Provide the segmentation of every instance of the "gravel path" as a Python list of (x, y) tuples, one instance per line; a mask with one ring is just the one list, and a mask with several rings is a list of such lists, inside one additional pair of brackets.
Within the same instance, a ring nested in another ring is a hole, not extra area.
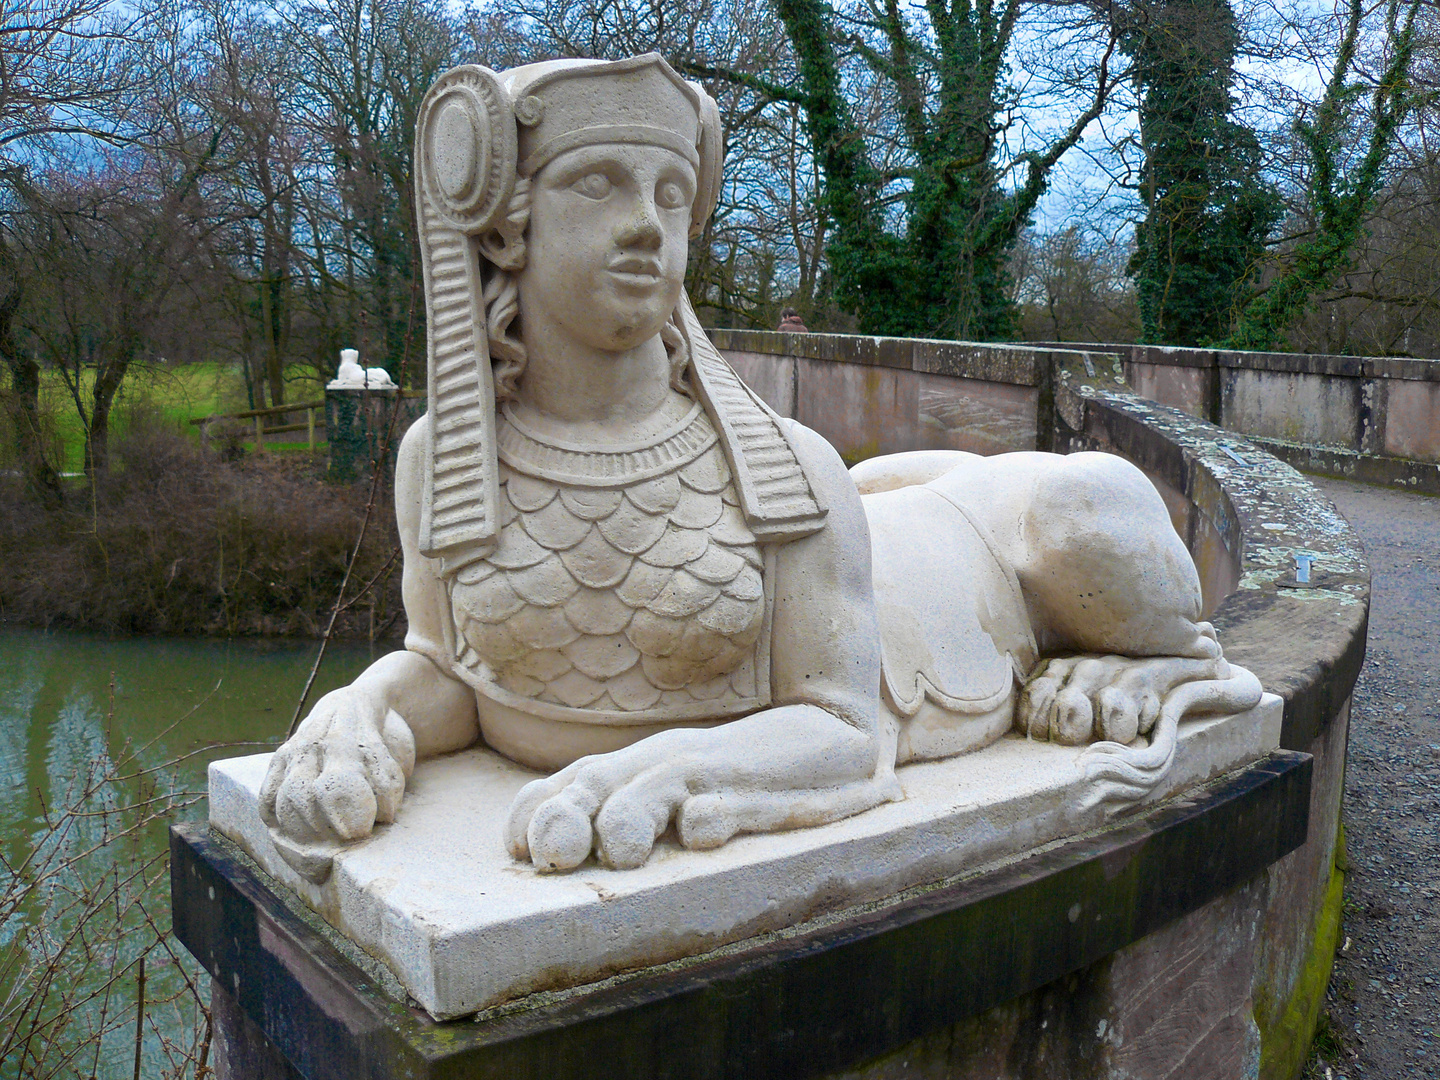
[(1352, 714), (1344, 812), (1350, 869), (1346, 889), (1342, 944), (1329, 989), (1328, 1013), (1340, 1044), (1328, 1068), (1323, 1064), (1311, 1075), (1351, 1080), (1435, 1080), (1440, 1077), (1440, 499), (1318, 478), (1315, 485), (1334, 502), (1363, 539), (1372, 568), (1373, 586), (1367, 658), (1356, 689)]

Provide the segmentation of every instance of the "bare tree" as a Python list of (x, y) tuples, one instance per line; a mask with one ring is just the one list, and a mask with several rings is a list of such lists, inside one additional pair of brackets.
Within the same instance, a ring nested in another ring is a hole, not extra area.
[(1109, 237), (1074, 223), (1045, 236), (1030, 231), (1021, 236), (1012, 256), (1012, 275), (1016, 282), (1016, 297), (1021, 309), (1021, 336), (1028, 341), (1125, 342), (1137, 338), (1139, 325), (1136, 294), (1125, 272), (1130, 253), (1128, 246), (1115, 244)]
[(331, 245), (328, 251), (312, 251), (312, 272), (327, 272), (338, 261), (358, 299), (356, 318), (376, 338), (382, 363), (396, 375), (407, 335), (422, 329), (411, 298), (420, 276), (413, 202), (413, 134), (420, 101), (437, 76), (460, 60), (458, 26), (440, 0), (323, 0), (288, 14), (285, 26), (293, 41), (303, 120), (324, 145), (330, 160), (328, 182), (338, 199), (328, 204), (329, 212), (340, 216), (325, 223), (320, 205), (313, 206), (311, 243), (322, 237)]
[(21, 315), (29, 347), (62, 376), (85, 432), (86, 473), (108, 469), (111, 415), (123, 381), (137, 362), (158, 355), (157, 343), (178, 324), (194, 325), (200, 321), (186, 316), (206, 295), (208, 221), (195, 193), (195, 176), (203, 161), (161, 185), (147, 163), (112, 162), (101, 171), (77, 179), (51, 178), (44, 202), (33, 205), (16, 237), (30, 266), (33, 285)]
[(197, 103), (211, 128), (220, 133), (216, 165), (203, 189), (215, 210), (227, 218), (223, 239), (233, 279), (226, 293), (231, 317), (239, 330), (241, 360), (252, 407), (266, 406), (264, 387), (268, 387), (270, 406), (285, 402), (285, 369), (295, 317), (298, 265), (296, 230), (302, 226), (297, 193), (312, 147), (284, 104), (298, 92), (290, 39), (264, 12), (246, 5), (203, 0), (195, 30), (205, 74), (197, 82)]
[(23, 4), (7, 4), (0, 12), (0, 207), (5, 215), (0, 231), (0, 356), (11, 378), (5, 401), (15, 439), (15, 450), (32, 487), (49, 501), (59, 501), (61, 491), (53, 461), (47, 460), (39, 408), (40, 368), (16, 338), (14, 322), (23, 302), (24, 280), (12, 243), (14, 216), (35, 203), (36, 193), (26, 175), (49, 154), (95, 140), (120, 141), (134, 133), (130, 115), (139, 86), (133, 45), (145, 33), (148, 11), (130, 7), (131, 16), (119, 15), (106, 0), (32, 0)]

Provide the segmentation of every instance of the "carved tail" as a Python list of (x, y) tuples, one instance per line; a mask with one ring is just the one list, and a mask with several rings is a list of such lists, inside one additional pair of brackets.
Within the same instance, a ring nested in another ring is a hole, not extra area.
[(1082, 808), (1088, 808), (1109, 803), (1129, 803), (1139, 800), (1155, 789), (1164, 778), (1173, 762), (1177, 748), (1179, 723), (1187, 714), (1202, 713), (1211, 715), (1241, 712), (1252, 708), (1259, 702), (1263, 689), (1258, 679), (1246, 669), (1230, 664), (1230, 677), (1222, 680), (1199, 680), (1178, 685), (1165, 698), (1149, 744), (1137, 747), (1109, 741), (1099, 742), (1088, 748), (1082, 758), (1082, 767), (1094, 785)]

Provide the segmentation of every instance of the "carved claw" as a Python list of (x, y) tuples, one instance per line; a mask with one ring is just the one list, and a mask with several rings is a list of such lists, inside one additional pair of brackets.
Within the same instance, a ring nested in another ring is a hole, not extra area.
[(294, 736), (274, 753), (261, 788), (258, 810), (279, 855), (303, 877), (318, 884), (329, 878), (334, 855), (346, 846), (369, 836), (375, 824), (393, 822), (415, 761), (414, 738), (402, 718), (391, 709), (377, 722), (366, 717), (368, 703), (343, 693), (323, 700)]

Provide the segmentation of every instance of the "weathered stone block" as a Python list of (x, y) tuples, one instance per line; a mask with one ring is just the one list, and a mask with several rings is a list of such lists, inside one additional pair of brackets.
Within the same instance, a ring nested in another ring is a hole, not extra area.
[[(1113, 1021), (1137, 1016), (1147, 1000), (1142, 986), (1116, 996), (1117, 965), (1141, 978), (1155, 972), (1180, 995), (1161, 996), (1150, 1035), (1176, 1034), (1170, 1061), (1196, 1040), (1217, 1046), (1233, 1045), (1209, 1018), (1231, 1015), (1244, 986), (1223, 974), (1243, 966), (1245, 935), (1231, 935), (1234, 946), (1198, 954), (1184, 944), (1203, 940), (1206, 926), (1244, 925), (1262, 869), (1303, 841), (1309, 799), (1309, 759), (1282, 751), (1181, 797), (1104, 828), (982, 871), (769, 935), (694, 960), (615, 979), (570, 994), (540, 995), (476, 1018), (437, 1024), (404, 1003), (373, 962), (325, 926), (228, 843), (194, 824), (172, 830), (171, 888), (176, 932), (263, 1034), (308, 1080), (389, 1080), (466, 1076), (509, 1080), (800, 1078), (838, 1073), (871, 1062), (892, 1067), (886, 1076), (1014, 1077), (1017, 1080), (1110, 1076)], [(1184, 1000), (1185, 970), (1209, 988), (1204, 1017), (1166, 1007)], [(990, 1071), (941, 1071), (948, 1061)], [(1134, 1001), (1134, 1014), (1114, 1011), (1116, 1002)], [(1177, 1028), (1163, 1022), (1168, 1016), (1191, 1019)], [(230, 1010), (217, 1012), (217, 1023), (235, 1019)], [(1164, 962), (1165, 954), (1180, 958), (1181, 969)]]
[[(414, 998), (437, 1018), (456, 1017), (530, 993), (590, 982), (621, 970), (668, 962), (760, 933), (775, 931), (846, 906), (882, 900), (905, 889), (1025, 852), (1104, 823), (1105, 811), (1085, 804), (1089, 785), (1077, 749), (1010, 736), (976, 753), (899, 768), (905, 799), (823, 827), (737, 838), (717, 851), (688, 851), (665, 839), (649, 864), (619, 872), (590, 863), (569, 875), (544, 874), (511, 858), (503, 844), (503, 827), (512, 798), (535, 774), (482, 747), (418, 764), (396, 822), (335, 856), (331, 877), (319, 886), (304, 879), (281, 857), (258, 813), (258, 795), (270, 754), (227, 760), (210, 765), (210, 823), (349, 937), (386, 962)], [(1278, 745), (1282, 719), (1279, 699), (1267, 696), (1253, 711), (1235, 716), (1184, 723), (1174, 766), (1146, 802), (1151, 805), (1262, 756)]]
[(1384, 447), (1384, 454), (1421, 461), (1440, 462), (1440, 382), (1397, 381), (1391, 383), (1388, 389)]

